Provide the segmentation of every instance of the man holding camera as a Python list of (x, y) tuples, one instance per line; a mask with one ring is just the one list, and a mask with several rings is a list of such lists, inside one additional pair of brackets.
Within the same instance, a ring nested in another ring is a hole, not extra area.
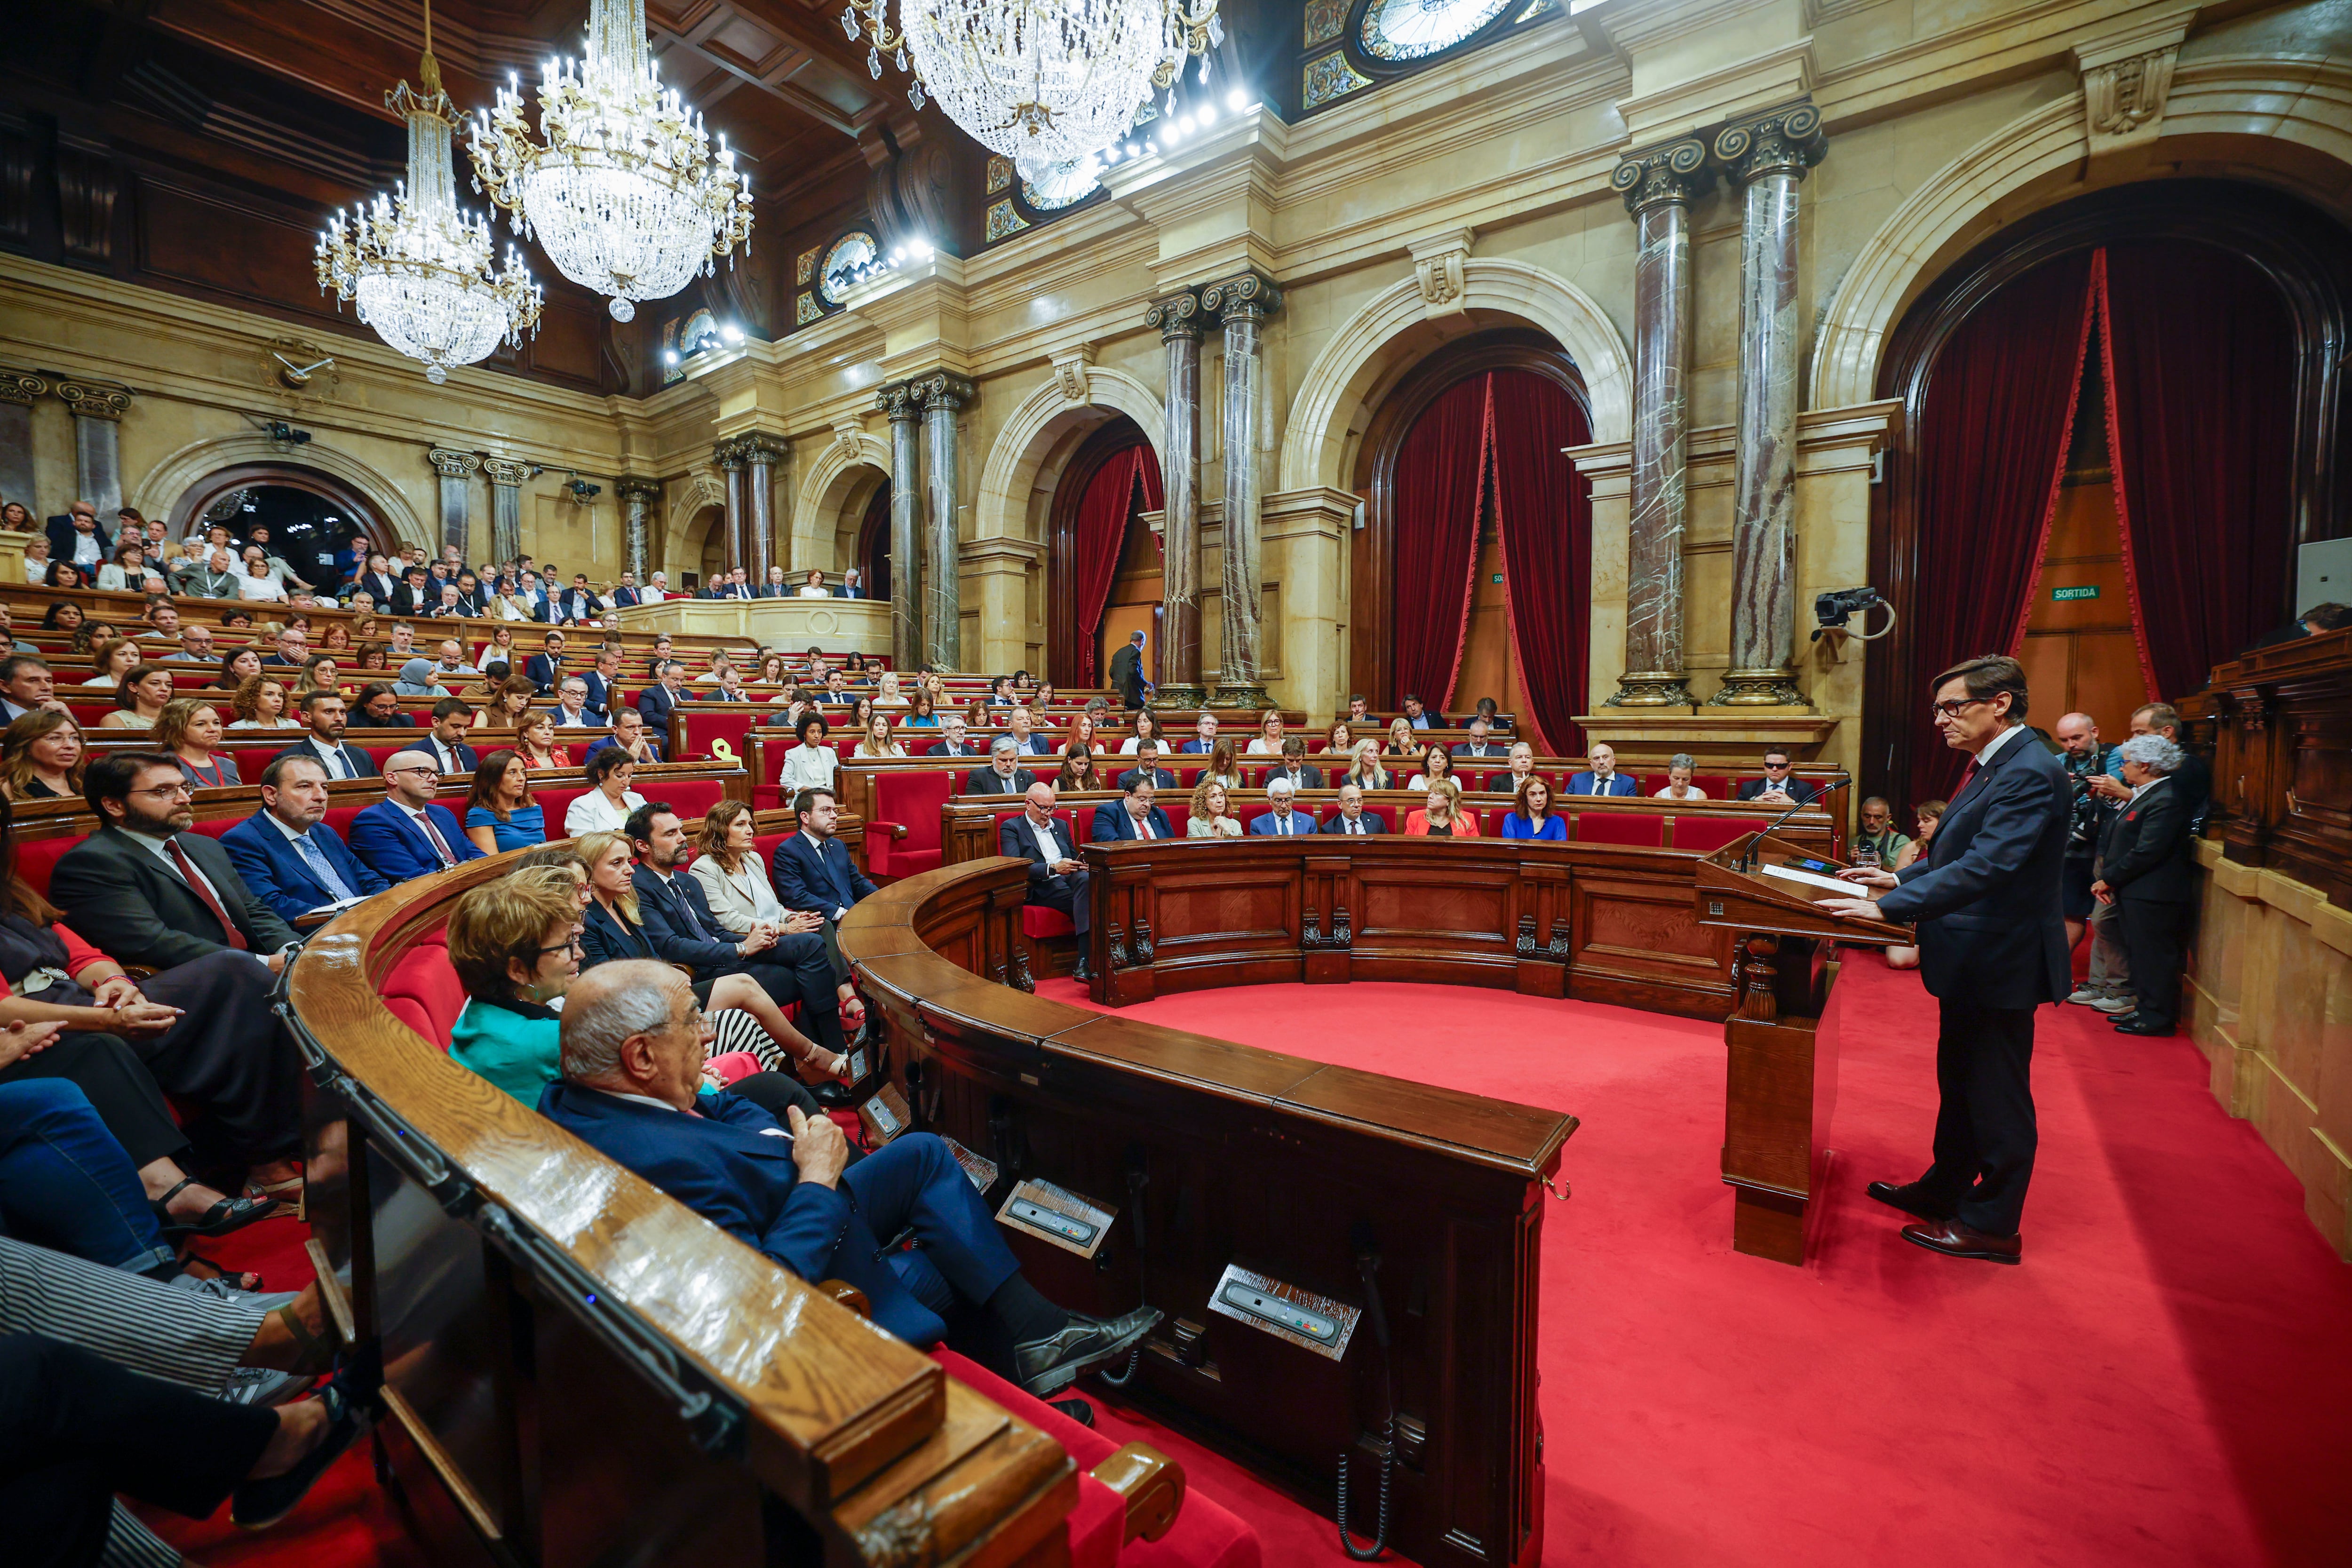
[(2072, 992), (2066, 1000), (2113, 1016), (2130, 1011), (2134, 1004), (2122, 938), (2119, 911), (2111, 904), (2102, 904), (2092, 896), (2102, 838), (2119, 806), (2100, 788), (2097, 781), (2118, 779), (2121, 772), (2113, 749), (2102, 743), (2095, 722), (2087, 713), (2071, 712), (2059, 719), (2053, 731), (2063, 749), (2059, 758), (2071, 789), (2071, 819), (2061, 891), (2070, 953), (2087, 925), (2093, 940), (2085, 984)]

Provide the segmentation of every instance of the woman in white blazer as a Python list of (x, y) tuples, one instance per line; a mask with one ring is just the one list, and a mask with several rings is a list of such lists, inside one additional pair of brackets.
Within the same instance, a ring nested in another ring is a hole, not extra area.
[(697, 836), (698, 856), (690, 870), (705, 892), (714, 919), (735, 937), (747, 937), (760, 922), (781, 926), (790, 916), (777, 899), (767, 869), (756, 849), (756, 825), (750, 805), (740, 801), (722, 801), (709, 811)]

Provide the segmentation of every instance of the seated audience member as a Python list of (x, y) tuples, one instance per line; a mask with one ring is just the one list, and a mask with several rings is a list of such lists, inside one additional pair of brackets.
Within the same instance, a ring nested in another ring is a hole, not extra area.
[(877, 710), (867, 721), (862, 736), (854, 751), (854, 755), (860, 758), (904, 758), (908, 754), (906, 749), (893, 739), (891, 731), (891, 717)]
[(988, 702), (975, 698), (968, 703), (964, 710), (964, 717), (968, 727), (975, 730), (993, 725), (995, 721)]
[(553, 721), (558, 728), (573, 729), (590, 729), (606, 727), (605, 722), (588, 709), (588, 684), (582, 676), (571, 675), (565, 678), (559, 688), (559, 704), (553, 710)]
[(319, 653), (306, 659), (296, 676), (294, 691), (298, 700), (300, 696), (313, 690), (326, 690), (348, 697), (348, 693), (339, 684), (341, 668), (333, 654)]
[(445, 697), (432, 707), (429, 731), (417, 748), (432, 757), (440, 772), (446, 774), (470, 773), (478, 764), (478, 753), (464, 738), (474, 725), (475, 710), (463, 698)]
[(2119, 906), (2130, 985), (2137, 1009), (2110, 1019), (2117, 1032), (2144, 1036), (2171, 1036), (2177, 1021), (2184, 942), (2193, 917), (2197, 889), (2191, 868), (2189, 802), (2178, 792), (2174, 778), (2184, 752), (2176, 742), (2158, 735), (2133, 735), (2116, 748), (2125, 781), (2133, 792), (2122, 810), (2112, 815), (2102, 843), (2095, 899)]
[(186, 627), (178, 634), (178, 649), (163, 657), (163, 662), (215, 663), (218, 658), (210, 627), (199, 626)]
[(16, 636), (12, 614), (6, 605), (0, 604), (0, 653), (37, 654), (37, 647), (29, 641)]
[(1009, 710), (1018, 702), (1014, 688), (1014, 678), (1011, 676), (998, 676), (992, 681), (986, 705), (991, 708)]
[(413, 656), (406, 658), (399, 667), (394, 689), (399, 695), (430, 697), (446, 699), (454, 694), (438, 680), (434, 662), (426, 658)]
[(1405, 718), (1400, 717), (1391, 721), (1385, 741), (1384, 754), (1392, 754), (1409, 758), (1417, 758), (1427, 749)]
[(1285, 721), (1280, 711), (1269, 710), (1262, 712), (1258, 735), (1250, 741), (1245, 750), (1245, 754), (1255, 755), (1280, 756), (1283, 751)]
[(1295, 787), (1287, 778), (1277, 776), (1266, 785), (1265, 795), (1271, 810), (1252, 819), (1249, 829), (1251, 835), (1281, 837), (1312, 835), (1319, 830), (1311, 814), (1294, 809)]
[(1517, 788), (1514, 809), (1504, 816), (1501, 836), (1507, 839), (1534, 839), (1566, 841), (1568, 823), (1566, 816), (1551, 810), (1551, 787), (1538, 775), (1530, 775)]
[(985, 755), (985, 750), (970, 741), (966, 721), (960, 715), (950, 714), (943, 725), (944, 739), (928, 748), (928, 755), (951, 757)]
[(1207, 755), (1214, 751), (1217, 742), (1218, 721), (1213, 714), (1204, 711), (1196, 718), (1196, 737), (1182, 743), (1179, 750), (1183, 753)]
[(123, 675), (114, 696), (115, 710), (101, 719), (100, 728), (151, 730), (165, 704), (172, 700), (174, 689), (169, 670), (161, 665), (137, 664)]
[[(1947, 808), (1947, 802), (1937, 799), (1921, 803), (1915, 815), (1915, 834), (1908, 847), (1900, 851), (1890, 868), (1898, 869), (1915, 863), (1927, 855), (1933, 834)], [(1890, 968), (1902, 969), (1916, 968), (1920, 961), (1920, 949), (1915, 945), (1890, 947), (1885, 950), (1885, 961)]]
[(1338, 781), (1341, 784), (1353, 784), (1362, 790), (1388, 790), (1399, 787), (1400, 782), (1394, 773), (1382, 765), (1381, 743), (1378, 739), (1367, 738), (1355, 742), (1350, 768)]
[(906, 727), (937, 730), (941, 724), (936, 707), (936, 700), (928, 689), (918, 689), (908, 703), (908, 710), (902, 723)]
[(613, 710), (608, 733), (589, 744), (585, 755), (590, 760), (609, 751), (617, 752), (635, 763), (655, 763), (663, 761), (660, 747), (654, 739), (649, 726), (635, 708), (625, 706)]
[(508, 625), (500, 624), (494, 626), (485, 646), (475, 660), (475, 668), (486, 674), (493, 663), (505, 664), (511, 673), (523, 657), (514, 645), (512, 628)]
[(245, 681), (261, 672), (258, 654), (248, 647), (228, 653), (222, 658), (215, 682), (215, 686), (233, 694), (229, 710), (235, 715), (235, 695), (242, 689)]
[(519, 726), (516, 751), (527, 769), (541, 773), (572, 766), (567, 752), (558, 749), (554, 716), (551, 710), (540, 710), (525, 717)]
[(894, 670), (885, 670), (879, 678), (874, 701), (877, 707), (895, 709), (909, 707), (908, 700), (903, 692), (899, 675)]
[(1511, 721), (1500, 716), (1497, 701), (1490, 697), (1480, 697), (1474, 707), (1475, 717), (1485, 721), (1492, 732), (1497, 735), (1507, 733), (1512, 730)]
[(1491, 726), (1484, 717), (1473, 719), (1468, 728), (1469, 740), (1452, 748), (1453, 754), (1458, 758), (1476, 758), (1499, 757), (1507, 754), (1507, 748), (1491, 740)]
[(1154, 805), (1156, 787), (1149, 778), (1137, 777), (1131, 771), (1129, 783), (1122, 786), (1123, 799), (1098, 805), (1093, 816), (1092, 837), (1094, 840), (1157, 840), (1176, 837), (1166, 813)]
[(631, 788), (635, 763), (625, 747), (615, 745), (590, 752), (583, 770), (590, 787), (572, 801), (565, 815), (565, 836), (575, 837), (593, 832), (620, 833), (630, 814), (646, 804), (644, 798)]
[(1148, 709), (1139, 709), (1131, 716), (1132, 732), (1118, 747), (1120, 754), (1132, 755), (1139, 752), (1142, 744), (1148, 742), (1153, 743), (1155, 748), (1163, 752), (1169, 749), (1163, 738), (1159, 719)]
[(190, 698), (176, 698), (165, 704), (152, 731), (155, 748), (173, 756), (192, 785), (202, 788), (218, 788), (241, 784), (236, 760), (218, 749), (226, 732), (215, 706), (209, 701)]
[(1284, 778), (1292, 784), (1294, 790), (1318, 789), (1324, 788), (1324, 775), (1320, 768), (1304, 763), (1305, 746), (1302, 738), (1293, 735), (1283, 741), (1280, 765), (1268, 771), (1266, 777), (1269, 783), (1276, 778)]
[(1461, 788), (1452, 777), (1433, 781), (1428, 790), (1429, 801), (1426, 808), (1409, 813), (1403, 831), (1408, 836), (1444, 837), (1477, 837), (1481, 835), (1475, 812), (1461, 808)]
[(1333, 722), (1328, 731), (1323, 754), (1344, 760), (1351, 758), (1354, 752), (1354, 740), (1349, 725), (1344, 721)]
[(1793, 775), (1791, 756), (1786, 750), (1769, 747), (1762, 755), (1763, 779), (1748, 781), (1738, 787), (1734, 799), (1785, 807), (1814, 802), (1820, 793), (1812, 784)]
[(1402, 720), (1411, 729), (1423, 730), (1433, 728), (1432, 718), (1418, 697), (1411, 693), (1407, 693), (1402, 696), (1401, 703)]
[(476, 770), (461, 818), (467, 837), (486, 855), (537, 847), (546, 841), (542, 807), (530, 800), (529, 769), (516, 751), (501, 748), (487, 753)]
[(1204, 779), (1194, 788), (1188, 817), (1187, 837), (1193, 838), (1239, 837), (1244, 836), (1245, 828), (1239, 819), (1230, 814), (1228, 786), (1213, 779)]
[(1892, 806), (1884, 797), (1873, 795), (1861, 804), (1859, 830), (1852, 844), (1852, 857), (1855, 863), (1892, 868), (1913, 841), (1892, 826)]
[(1571, 774), (1562, 793), (1572, 795), (1635, 797), (1639, 793), (1638, 782), (1631, 775), (1618, 772), (1613, 747), (1605, 742), (1594, 742), (1588, 750), (1588, 768)]
[(89, 753), (79, 727), (68, 712), (37, 709), (11, 721), (0, 742), (0, 795), (14, 802), (49, 798), (79, 798)]
[(1360, 836), (1386, 833), (1387, 827), (1384, 820), (1363, 810), (1363, 793), (1361, 787), (1350, 780), (1341, 783), (1339, 791), (1339, 810), (1332, 818), (1322, 826), (1322, 833), (1347, 836)]
[(498, 685), (474, 714), (470, 723), (472, 728), (517, 728), (532, 709), (538, 697), (536, 688), (525, 677), (510, 676)]
[(1034, 712), (1024, 704), (1014, 706), (1008, 714), (1007, 726), (1018, 752), (1024, 755), (1052, 756), (1057, 749), (1051, 738), (1037, 730)]
[(460, 830), (455, 815), (435, 802), (440, 781), (440, 768), (429, 753), (413, 749), (394, 752), (386, 762), (383, 773), (388, 791), (387, 798), (359, 812), (349, 824), (350, 847), (357, 857), (388, 882), (394, 885), (481, 858), (482, 853)]
[(838, 754), (828, 742), (829, 725), (822, 713), (813, 710), (803, 713), (794, 728), (799, 743), (786, 752), (779, 778), (780, 794), (789, 797), (806, 788), (833, 788), (839, 763)]
[(648, 729), (656, 738), (666, 741), (670, 737), (670, 718), (673, 709), (691, 696), (685, 689), (686, 666), (677, 659), (666, 659), (661, 662), (656, 682), (639, 691), (635, 704)]
[[(698, 854), (690, 871), (702, 887), (706, 901), (718, 926), (737, 938), (748, 936), (762, 923), (784, 929), (794, 910), (782, 901), (768, 871), (756, 853), (757, 826), (751, 808), (741, 801), (720, 801), (708, 814), (696, 837)], [(816, 930), (813, 918), (791, 929)]]
[[(850, 966), (839, 954), (835, 926), (856, 903), (877, 890), (836, 837), (839, 813), (836, 797), (830, 790), (803, 791), (793, 802), (798, 831), (779, 843), (771, 858), (776, 899), (789, 910), (807, 912), (822, 919), (821, 931), (834, 972), (842, 1016), (848, 1027), (858, 1027), (866, 1022), (866, 1006), (854, 989)], [(750, 848), (753, 840), (744, 828), (730, 823), (730, 832)], [(725, 811), (729, 803), (722, 803), (713, 815)]]
[[(751, 700), (744, 690), (740, 673), (730, 665), (719, 667), (714, 673), (714, 687), (701, 695), (701, 701), (746, 703)], [(719, 657), (724, 658), (722, 649)]]
[(391, 884), (354, 856), (323, 819), (330, 804), (327, 776), (315, 758), (297, 752), (279, 755), (264, 769), (260, 782), (261, 812), (225, 832), (220, 841), (247, 888), (290, 924), (326, 907), (389, 889)]
[(309, 733), (278, 756), (307, 756), (318, 762), (331, 781), (377, 777), (377, 767), (368, 752), (343, 741), (347, 726), (346, 707), (343, 698), (331, 691), (316, 690), (303, 694), (299, 706)]
[[(1000, 825), (1000, 853), (1031, 861), (1024, 903), (1058, 910), (1071, 917), (1079, 942), (1076, 978), (1091, 980), (1087, 941), (1090, 916), (1089, 873), (1076, 857), (1070, 828), (1054, 816), (1055, 792), (1051, 785), (1034, 782), (1024, 786), (1024, 811)], [(1010, 760), (1010, 752), (999, 760)]]
[(1361, 694), (1352, 694), (1349, 699), (1346, 720), (1351, 725), (1370, 722), (1369, 700)]
[(1057, 795), (1073, 791), (1090, 793), (1108, 787), (1097, 769), (1096, 757), (1092, 752), (1073, 747), (1059, 757), (1059, 767), (1054, 782)]
[(1019, 763), (1019, 753), (1010, 735), (999, 735), (992, 743), (990, 750), (991, 766), (971, 770), (965, 777), (960, 793), (965, 795), (1013, 795), (1028, 793), (1037, 782), (1035, 774)]
[(1082, 749), (1100, 755), (1106, 749), (1096, 740), (1096, 723), (1091, 714), (1083, 712), (1074, 717), (1068, 728), (1068, 735), (1062, 748), (1065, 752), (1074, 749)]
[(1678, 800), (1703, 801), (1708, 798), (1705, 791), (1691, 784), (1696, 769), (1696, 759), (1692, 754), (1678, 752), (1670, 757), (1668, 764), (1668, 784), (1654, 793), (1654, 798)]
[(1117, 787), (1125, 792), (1136, 779), (1147, 779), (1158, 789), (1176, 788), (1178, 784), (1178, 777), (1171, 772), (1158, 765), (1157, 743), (1147, 741), (1133, 753), (1137, 759), (1136, 765), (1121, 773), (1117, 779)]
[(581, 963), (580, 905), (573, 875), (559, 868), (520, 868), (509, 876), (467, 890), (457, 901), (446, 926), (449, 962), (468, 998), (451, 1029), (449, 1056), (521, 1103), (535, 1107), (541, 1092), (561, 1075), (557, 1013), (551, 1005), (578, 975)]
[(110, 637), (95, 643), (91, 650), (90, 662), (93, 671), (92, 677), (79, 683), (82, 689), (105, 689), (110, 691), (119, 689), (122, 679), (131, 668), (142, 662), (140, 647), (129, 638)]
[(373, 729), (414, 728), (414, 721), (399, 707), (399, 699), (389, 683), (374, 682), (363, 686), (359, 694), (356, 711), (349, 721), (357, 727)]
[[(1055, 1394), (1087, 1367), (1108, 1362), (1139, 1342), (1162, 1314), (1148, 1307), (1106, 1321), (1055, 1308), (1024, 1279), (983, 1204), (944, 1142), (929, 1133), (906, 1133), (846, 1170), (847, 1142), (830, 1119), (788, 1109), (786, 1124), (736, 1095), (703, 1093), (704, 1026), (684, 978), (658, 964), (636, 963), (590, 971), (572, 984), (561, 1024), (563, 1079), (541, 1096), (541, 1113), (808, 1282), (839, 1277), (866, 1295), (875, 1324), (919, 1349), (948, 1338), (950, 1321), (978, 1320), (970, 1350), (1040, 1397)], [(923, 1238), (919, 1249), (896, 1252), (885, 1240), (910, 1231)], [(782, 1141), (791, 1159), (769, 1158)]]
[(564, 672), (566, 637), (562, 631), (549, 631), (543, 638), (543, 651), (530, 656), (519, 674), (530, 679), (536, 692), (552, 693)]
[(1442, 745), (1431, 744), (1423, 750), (1420, 757), (1422, 771), (1415, 773), (1407, 782), (1406, 788), (1424, 791), (1439, 781), (1454, 782), (1451, 753)]

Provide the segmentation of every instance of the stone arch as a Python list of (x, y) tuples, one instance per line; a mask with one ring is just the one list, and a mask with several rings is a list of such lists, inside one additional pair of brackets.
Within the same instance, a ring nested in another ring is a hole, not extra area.
[(436, 551), (439, 532), (416, 513), (397, 484), (370, 466), (328, 444), (313, 441), (291, 451), (257, 431), (193, 442), (161, 458), (126, 495), (126, 503), (139, 508), (145, 516), (168, 518), (176, 536), (190, 520), (179, 514), (181, 504), (211, 475), (228, 468), (309, 468), (348, 489), (366, 502), (380, 526), (394, 537), (390, 542)]
[(670, 502), (649, 568), (667, 572), (671, 591), (677, 592), (680, 572), (699, 569), (699, 552), (689, 554), (689, 536), (698, 519), (710, 507), (725, 508), (725, 489), (716, 476), (707, 471), (696, 471), (671, 488)]
[(835, 574), (849, 562), (844, 549), (853, 549), (865, 506), (879, 484), (893, 478), (889, 443), (860, 428), (844, 426), (834, 439), (810, 464), (794, 500), (787, 573), (795, 577), (814, 567)]
[(1584, 378), (1595, 443), (1623, 441), (1631, 438), (1631, 358), (1618, 330), (1590, 295), (1550, 271), (1512, 260), (1470, 258), (1464, 263), (1464, 314), (1430, 320), (1418, 279), (1407, 278), (1376, 296), (1334, 334), (1302, 376), (1283, 439), (1276, 489), (1286, 491), (1319, 487), (1347, 489), (1355, 443), (1388, 386), (1432, 349), (1454, 337), (1495, 327), (1505, 317), (1546, 331), (1565, 350)]
[(1961, 256), (1998, 228), (2102, 185), (2127, 183), (2160, 167), (2168, 176), (2228, 170), (2259, 174), (2340, 216), (2345, 167), (2352, 164), (2352, 129), (2339, 109), (2352, 90), (2352, 66), (2339, 61), (2233, 57), (2182, 59), (2176, 67), (2154, 157), (2105, 179), (2082, 173), (2088, 134), (2079, 91), (2032, 110), (1964, 153), (1921, 185), (1873, 233), (1839, 284), (1815, 339), (1808, 379), (1810, 408), (1845, 407), (1874, 400), (1887, 340), (1911, 302)]
[(1087, 434), (1120, 414), (1131, 418), (1155, 449), (1164, 428), (1164, 406), (1159, 396), (1130, 374), (1105, 367), (1086, 367), (1087, 396), (1079, 401), (1067, 397), (1058, 376), (1037, 386), (1015, 406), (1000, 432), (982, 472), (977, 493), (974, 536), (978, 540), (1012, 538), (1044, 543), (1052, 494), (1061, 471)]

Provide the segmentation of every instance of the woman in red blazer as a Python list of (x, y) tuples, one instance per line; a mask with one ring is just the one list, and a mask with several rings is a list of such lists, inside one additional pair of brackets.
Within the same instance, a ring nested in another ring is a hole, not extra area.
[(1461, 808), (1461, 789), (1451, 778), (1440, 778), (1430, 783), (1427, 808), (1408, 813), (1403, 831), (1407, 836), (1466, 837), (1481, 836), (1475, 813)]

